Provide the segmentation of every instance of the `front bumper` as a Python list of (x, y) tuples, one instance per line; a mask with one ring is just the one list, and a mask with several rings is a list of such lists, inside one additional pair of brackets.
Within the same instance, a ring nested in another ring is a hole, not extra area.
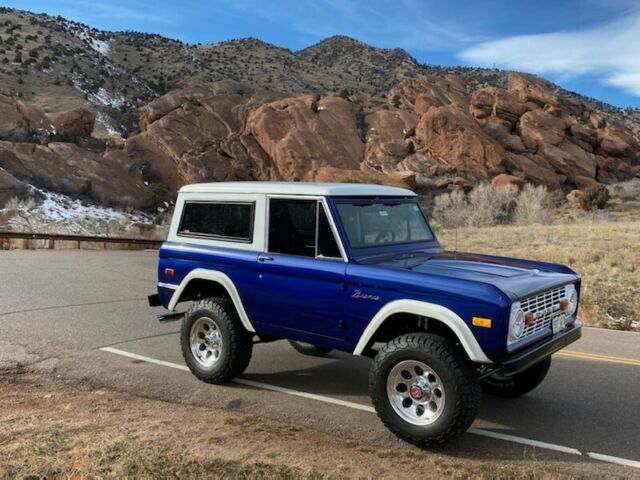
[(496, 373), (507, 377), (515, 375), (527, 369), (568, 345), (578, 340), (582, 334), (582, 323), (576, 320), (573, 325), (568, 329), (542, 341), (534, 344), (523, 351), (515, 354), (502, 362)]

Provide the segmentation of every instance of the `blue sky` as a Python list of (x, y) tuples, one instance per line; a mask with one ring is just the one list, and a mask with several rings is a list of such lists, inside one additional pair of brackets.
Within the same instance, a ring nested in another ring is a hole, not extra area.
[(494, 0), (396, 0), (392, 1), (372, 0), (181, 0), (0, 0), (6, 6), (63, 16), (104, 30), (132, 30), (158, 33), (192, 43), (209, 43), (250, 36), (295, 50), (305, 47), (331, 35), (344, 34), (380, 47), (402, 47), (421, 62), (446, 65), (493, 66), (537, 73), (567, 88), (622, 107), (631, 106), (640, 107), (640, 0), (544, 0), (534, 1)]

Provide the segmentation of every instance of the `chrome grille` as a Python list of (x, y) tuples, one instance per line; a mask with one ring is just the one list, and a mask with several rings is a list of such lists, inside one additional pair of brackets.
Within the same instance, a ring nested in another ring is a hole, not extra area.
[(565, 287), (563, 286), (546, 291), (534, 296), (529, 297), (521, 301), (521, 307), (525, 314), (534, 313), (534, 322), (530, 325), (526, 326), (521, 338), (525, 338), (546, 329), (550, 329), (552, 318), (557, 315), (560, 310), (560, 301), (565, 298)]

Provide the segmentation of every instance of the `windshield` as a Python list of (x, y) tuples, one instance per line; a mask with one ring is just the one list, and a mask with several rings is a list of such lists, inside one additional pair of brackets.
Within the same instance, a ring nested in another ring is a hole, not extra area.
[(402, 200), (376, 200), (367, 201), (356, 200), (348, 201), (338, 201), (336, 205), (340, 218), (347, 235), (349, 243), (352, 248), (361, 248), (431, 241), (434, 237), (417, 202)]

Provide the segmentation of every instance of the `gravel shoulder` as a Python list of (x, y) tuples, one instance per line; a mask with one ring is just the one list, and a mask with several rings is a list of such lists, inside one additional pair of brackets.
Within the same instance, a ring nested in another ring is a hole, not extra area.
[(520, 478), (629, 476), (629, 471), (602, 464), (555, 461), (551, 464), (536, 460), (535, 451), (516, 461), (477, 461), (449, 457), (435, 450), (425, 451), (414, 447), (382, 448), (321, 433), (305, 428), (232, 411), (152, 400), (109, 390), (91, 388), (84, 384), (37, 373), (8, 374), (0, 375), (0, 478), (36, 477), (40, 478), (119, 477), (128, 476), (161, 477), (264, 478), (350, 478), (361, 477), (392, 478), (419, 477), (490, 478)]

